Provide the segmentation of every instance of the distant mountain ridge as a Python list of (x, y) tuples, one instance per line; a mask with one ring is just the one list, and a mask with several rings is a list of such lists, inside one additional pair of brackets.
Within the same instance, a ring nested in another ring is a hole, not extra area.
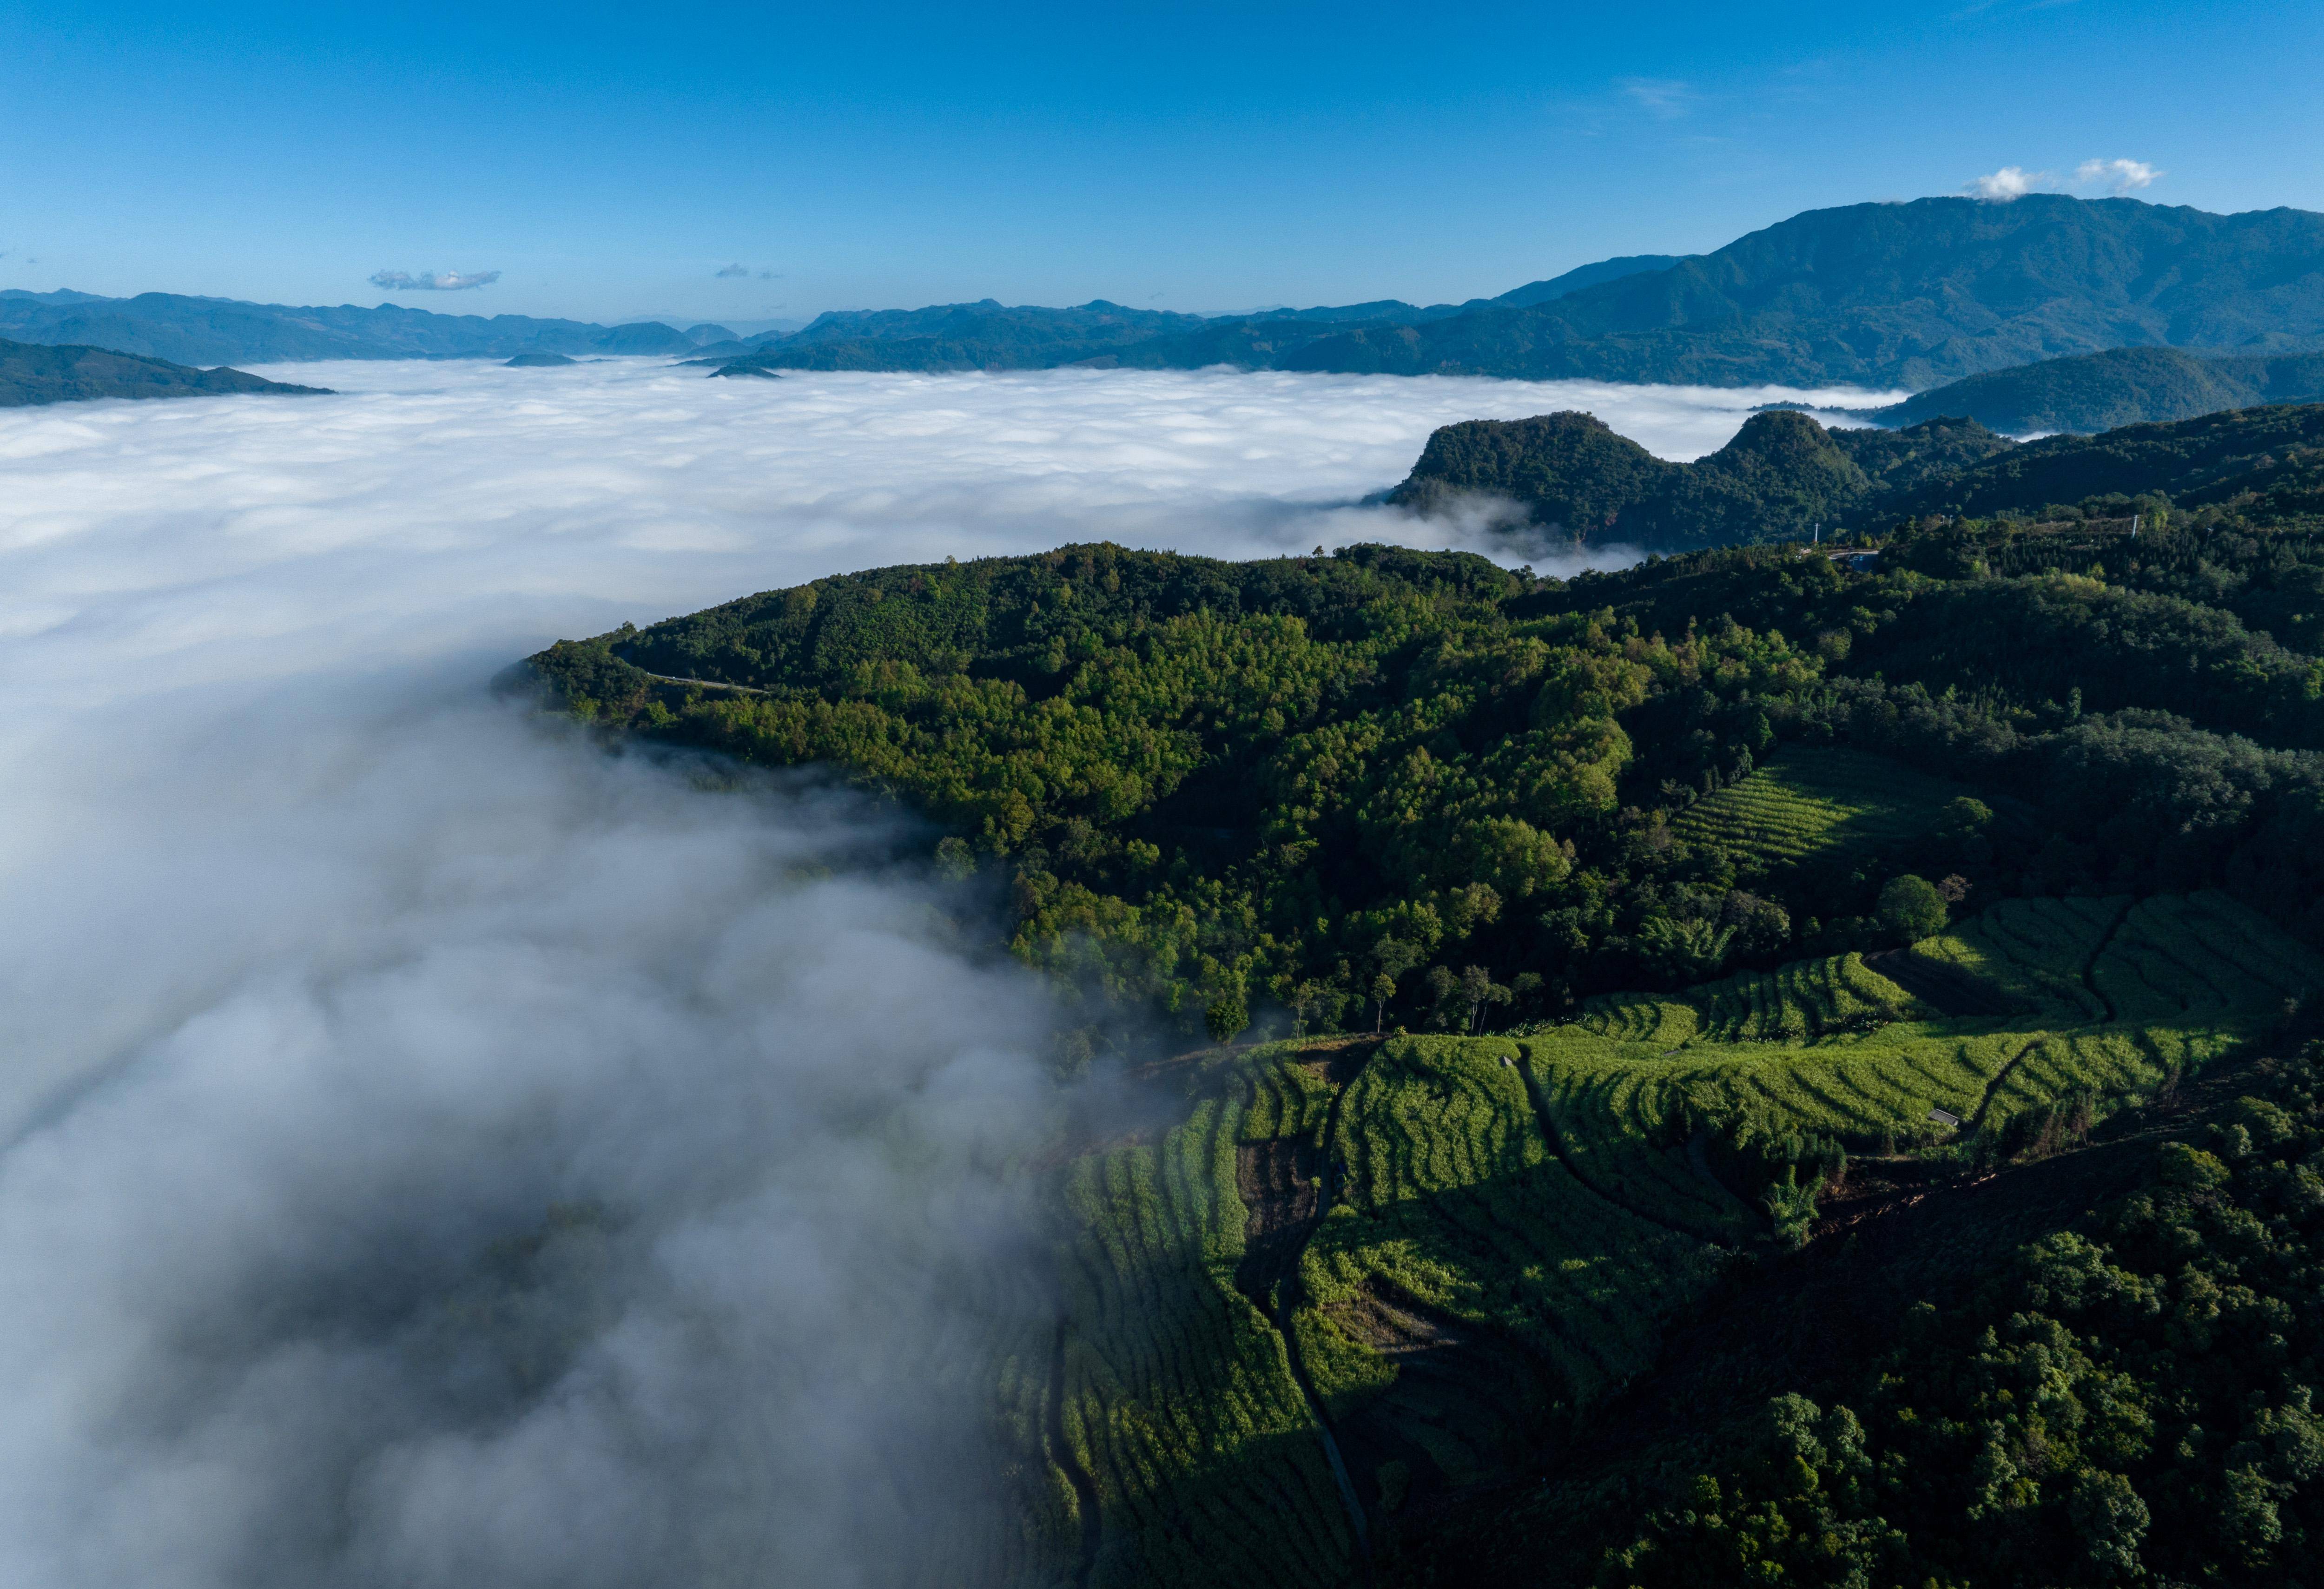
[(1668, 268), (1679, 256), (1637, 255), (1591, 263), (1494, 298), (1422, 307), (1390, 299), (1345, 306), (1264, 309), (1246, 315), (1202, 316), (1176, 311), (1133, 309), (1102, 300), (1065, 309), (1004, 305), (993, 300), (909, 309), (828, 311), (798, 332), (765, 334), (741, 344), (706, 346), (696, 357), (705, 362), (724, 360), (721, 374), (742, 374), (777, 369), (939, 372), (1066, 367), (1194, 368), (1218, 365), (1268, 368), (1350, 327), (1407, 326), (1448, 319), (1501, 305), (1542, 303), (1625, 275)]
[(328, 394), (326, 389), (274, 382), (232, 368), (195, 369), (161, 360), (89, 346), (31, 345), (0, 340), (0, 408), (110, 398), (144, 399), (241, 393), (290, 395)]
[[(1635, 255), (1605, 260), (1489, 298), (1423, 307), (1396, 300), (1205, 317), (1095, 300), (1066, 309), (980, 302), (826, 313), (803, 328), (736, 338), (707, 321), (684, 332), (658, 322), (610, 327), (519, 316), (449, 316), (392, 305), (294, 308), (157, 293), (115, 300), (75, 292), (0, 292), (0, 337), (104, 346), (195, 365), (306, 359), (660, 354), (697, 360), (739, 375), (783, 369), (936, 372), (1082, 367), (1252, 369), (1738, 385), (1848, 383), (1921, 389), (2050, 360), (2133, 348), (2173, 348), (2249, 359), (2324, 353), (2324, 215), (2285, 208), (2224, 216), (2131, 200), (2031, 194), (2005, 204), (1942, 198), (1807, 211), (1699, 256)], [(2078, 424), (2178, 412), (2184, 405), (2281, 400), (2274, 375), (2174, 365), (2152, 404), (2134, 391), (2098, 402), (2098, 385), (2138, 386), (2126, 363), (2094, 383), (2076, 371), (2047, 374), (2052, 409)]]
[(1213, 365), (1347, 374), (1426, 374), (1739, 385), (1859, 383), (1917, 388), (2050, 358), (2143, 345), (2258, 355), (2324, 351), (2324, 215), (2286, 208), (2226, 216), (2122, 199), (2091, 200), (2037, 193), (2006, 205), (1944, 198), (1808, 211), (1698, 257), (1632, 256), (1462, 306), (1361, 305), (1370, 319), (1341, 319), (1342, 311), (1290, 311), (1198, 321), (1100, 302), (1064, 310), (968, 304), (821, 319), (790, 337), (769, 337), (741, 356), (763, 367), (927, 370), (1101, 365), (1160, 368)]
[(521, 353), (692, 355), (696, 345), (684, 334), (659, 322), (608, 327), (576, 321), (514, 316), (447, 315), (391, 304), (294, 307), (162, 293), (113, 300), (69, 291), (43, 293), (0, 290), (0, 337), (33, 345), (81, 345), (194, 365), (344, 359), (503, 358)]

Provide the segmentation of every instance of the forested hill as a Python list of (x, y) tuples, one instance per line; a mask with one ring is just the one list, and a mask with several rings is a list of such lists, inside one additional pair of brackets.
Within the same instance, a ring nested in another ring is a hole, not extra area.
[(325, 389), (274, 382), (230, 368), (195, 369), (161, 360), (86, 346), (42, 346), (0, 341), (0, 406), (21, 406), (106, 398), (164, 398), (244, 393), (290, 395), (325, 394)]
[[(610, 744), (835, 772), (922, 814), (940, 902), (1001, 937), (1057, 993), (1060, 1072), (1137, 1056), (1171, 1105), (1131, 1139), (1065, 1139), (1025, 1176), (1054, 1219), (1057, 1289), (964, 1307), (952, 1370), (991, 1412), (1001, 1514), (976, 1537), (940, 1541), (944, 1584), (1339, 1589), (1342, 1585), (2310, 1584), (2324, 1523), (2324, 1074), (2302, 1054), (2324, 983), (2324, 504), (2243, 490), (2199, 508), (2146, 498), (2135, 540), (2111, 492), (2043, 519), (1919, 516), (1838, 560), (1796, 544), (1730, 547), (1558, 582), (1467, 556), (1372, 546), (1241, 564), (1088, 544), (1037, 556), (865, 570), (549, 648), (526, 671)], [(2239, 455), (2242, 439), (2184, 432), (2108, 441), (2120, 485)]]
[(2324, 399), (2324, 353), (2276, 356), (2200, 356), (2173, 347), (2141, 346), (2050, 360), (1965, 378), (1885, 408), (1864, 411), (1864, 417), (1886, 425), (1903, 427), (1941, 416), (1967, 416), (1997, 431), (2011, 434), (2065, 431), (2089, 433), (2137, 423), (2166, 422), (2264, 403), (2313, 402)]
[[(2324, 349), (2324, 216), (2289, 208), (2223, 216), (2130, 200), (2030, 195), (2006, 205), (1942, 198), (1805, 212), (1706, 254), (1667, 263), (1637, 256), (1461, 306), (1361, 305), (1351, 310), (1215, 319), (1194, 326), (1100, 302), (1073, 311), (969, 305), (821, 322), (791, 337), (764, 339), (745, 357), (764, 367), (898, 369), (1027, 368), (1093, 362), (1143, 367), (1197, 367), (1213, 363), (1300, 370), (1741, 384), (1766, 383), (1922, 387), (2056, 356), (2136, 345), (2210, 349), (2251, 356)], [(1585, 282), (1586, 274), (1619, 266), (1618, 277)]]
[(1800, 538), (1932, 514), (2081, 516), (2086, 498), (2091, 513), (2142, 512), (2133, 498), (2157, 496), (2200, 506), (2261, 494), (2279, 515), (2316, 512), (2324, 502), (2324, 405), (2260, 407), (2165, 424), (2127, 426), (2093, 437), (2062, 435), (2019, 445), (1969, 419), (1936, 418), (1900, 430), (1823, 427), (1803, 413), (1779, 410), (1754, 415), (1725, 448), (1689, 465), (1664, 462), (1588, 414), (1566, 412), (1517, 420), (1472, 420), (1439, 428), (1389, 501), (1422, 513), (1436, 512), (1465, 493), (1506, 497), (1527, 508), (1534, 531), (1583, 543), (1630, 545), (1658, 551)]
[(523, 352), (618, 355), (691, 354), (697, 345), (684, 334), (659, 323), (613, 327), (529, 317), (440, 314), (392, 304), (291, 307), (163, 293), (114, 299), (68, 291), (50, 293), (0, 290), (0, 337), (34, 345), (86, 346), (194, 365), (334, 359), (505, 357)]

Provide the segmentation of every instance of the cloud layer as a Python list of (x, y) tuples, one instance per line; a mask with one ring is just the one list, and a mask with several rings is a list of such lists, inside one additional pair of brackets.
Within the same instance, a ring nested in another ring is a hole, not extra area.
[(1209, 374), (798, 377), (742, 384), (641, 360), (545, 371), (426, 363), (290, 367), (339, 397), (64, 405), (0, 414), (12, 512), (0, 529), (0, 661), (15, 689), (0, 743), (12, 807), (0, 850), (0, 1263), (12, 1299), (0, 1313), (0, 1579), (48, 1585), (309, 1586), (965, 1582), (996, 1510), (980, 1362), (1047, 1319), (1047, 1277), (1007, 1169), (1047, 1132), (1043, 1002), (920, 878), (891, 820), (832, 791), (608, 754), (484, 694), (481, 680), (539, 644), (858, 566), (1036, 550), (1079, 538), (1242, 556), (1373, 537), (1440, 545), (1461, 531), (1350, 503), (1397, 478), (1436, 422), (1584, 405), (1671, 457), (1707, 451), (1772, 394)]
[(401, 271), (383, 270), (367, 278), (373, 285), (392, 291), (463, 291), (483, 287), (497, 282), (502, 274), (501, 271), (424, 273), (416, 275)]

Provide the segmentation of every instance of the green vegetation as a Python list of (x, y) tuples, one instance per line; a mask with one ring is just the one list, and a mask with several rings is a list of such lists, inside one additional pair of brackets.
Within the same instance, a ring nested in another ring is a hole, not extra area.
[(2011, 448), (2012, 444), (1969, 420), (1938, 419), (1903, 431), (1825, 429), (1803, 412), (1777, 410), (1753, 415), (1724, 448), (1692, 464), (1664, 463), (1586, 413), (1563, 412), (1526, 420), (1464, 421), (1435, 430), (1409, 477), (1388, 495), (1391, 502), (1425, 513), (1466, 492), (1508, 497), (1526, 505), (1536, 527), (1581, 541), (1669, 549), (1781, 539), (1808, 539), (1817, 525), (1833, 527), (1903, 492), (1915, 490)]
[(1514, 499), (1527, 507), (1535, 529), (1589, 543), (1633, 545), (1658, 550), (1809, 538), (1815, 532), (1980, 516), (2020, 517), (2031, 512), (2052, 523), (2116, 519), (2126, 541), (2134, 513), (2149, 529), (2166, 523), (2170, 508), (2226, 507), (2265, 522), (2324, 514), (2324, 405), (2218, 412), (2172, 424), (2133, 425), (2096, 437), (2058, 436), (2019, 446), (1969, 420), (1936, 418), (1900, 431), (1823, 428), (1805, 414), (1782, 410), (1754, 415), (1725, 448), (1691, 465), (1665, 464), (1587, 414), (1567, 412), (1518, 420), (1471, 420), (1440, 428), (1390, 501), (1428, 513), (1469, 492)]
[(1516, 1063), (1519, 1049), (1506, 1040), (1406, 1038), (1389, 1040), (1349, 1088), (1341, 1104), (1339, 1193), (1307, 1248), (1299, 1270), (1303, 1300), (1296, 1323), (1307, 1371), (1342, 1432), (1359, 1450), (1398, 1454), (1425, 1486), (1476, 1477), (1507, 1464), (1550, 1418), (1599, 1400), (1652, 1363), (1660, 1321), (1705, 1288), (1714, 1270), (1705, 1243), (1659, 1226), (1595, 1192), (1557, 1160), (1538, 1123)]
[(1092, 1483), (1102, 1528), (1094, 1582), (1200, 1584), (1222, 1582), (1327, 1585), (1342, 1580), (1355, 1538), (1279, 1334), (1234, 1282), (1244, 1251), (1246, 1210), (1237, 1190), (1237, 1141), (1251, 1106), (1243, 1097), (1205, 1097), (1158, 1145), (1116, 1148), (1077, 1159), (1067, 1171), (1063, 1196), (1070, 1224), (1064, 1426), (1073, 1458)]
[[(1932, 516), (1894, 525), (1861, 570), (1795, 545), (1738, 546), (1559, 583), (1466, 557), (1371, 546), (1240, 566), (1093, 545), (1029, 558), (872, 570), (549, 649), (531, 668), (595, 733), (665, 750), (833, 769), (920, 815), (928, 870), (963, 916), (1002, 910), (1008, 947), (1059, 996), (1061, 1075), (1114, 1060), (1160, 1078), (1172, 1104), (1138, 1136), (1065, 1146), (1026, 1175), (1056, 1215), (1057, 1299), (982, 1304), (964, 1355), (987, 1359), (1011, 1520), (960, 1549), (960, 1579), (1028, 1584), (1649, 1584), (1698, 1580), (1978, 1584), (2289, 1572), (2316, 1507), (2294, 1411), (2313, 1368), (2285, 1315), (2302, 1224), (2080, 1222), (2136, 1187), (2118, 1152), (2282, 1054), (2324, 1005), (2324, 670), (2306, 645), (2324, 532), (2286, 494), (2301, 411), (2089, 443), (2210, 494), (2200, 506), (2114, 493), (1993, 520)], [(2163, 1170), (2209, 1197), (2281, 1146), (2288, 1169), (2249, 1172), (2270, 1222), (2324, 1207), (2301, 1127), (2246, 1111), (2236, 1130)], [(2126, 1278), (2121, 1317), (2029, 1301), (2016, 1250), (2071, 1233)]]
[(2207, 1583), (2283, 1585), (2310, 1582), (2324, 1530), (2324, 1423), (2315, 1408), (2324, 1343), (2324, 1187), (2315, 1170), (2324, 1157), (2323, 1044), (2180, 1140), (2139, 1152), (2146, 1181), (2081, 1230), (2061, 1228), (2024, 1244), (1957, 1298), (1916, 1304), (1901, 1320), (1903, 1342), (1843, 1390), (1850, 1405), (1822, 1406), (1794, 1391), (1767, 1401), (1742, 1453), (1695, 1474), (1641, 1525), (1621, 1519), (1599, 1560), (1548, 1573), (1529, 1562), (1523, 1581), (1627, 1586), (1773, 1582), (1809, 1584)]

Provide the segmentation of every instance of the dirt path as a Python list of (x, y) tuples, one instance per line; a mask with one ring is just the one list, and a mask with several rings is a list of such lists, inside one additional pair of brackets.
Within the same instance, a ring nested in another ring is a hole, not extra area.
[(668, 676), (640, 670), (650, 679), (661, 683), (760, 695), (773, 693), (761, 688), (678, 676)]

